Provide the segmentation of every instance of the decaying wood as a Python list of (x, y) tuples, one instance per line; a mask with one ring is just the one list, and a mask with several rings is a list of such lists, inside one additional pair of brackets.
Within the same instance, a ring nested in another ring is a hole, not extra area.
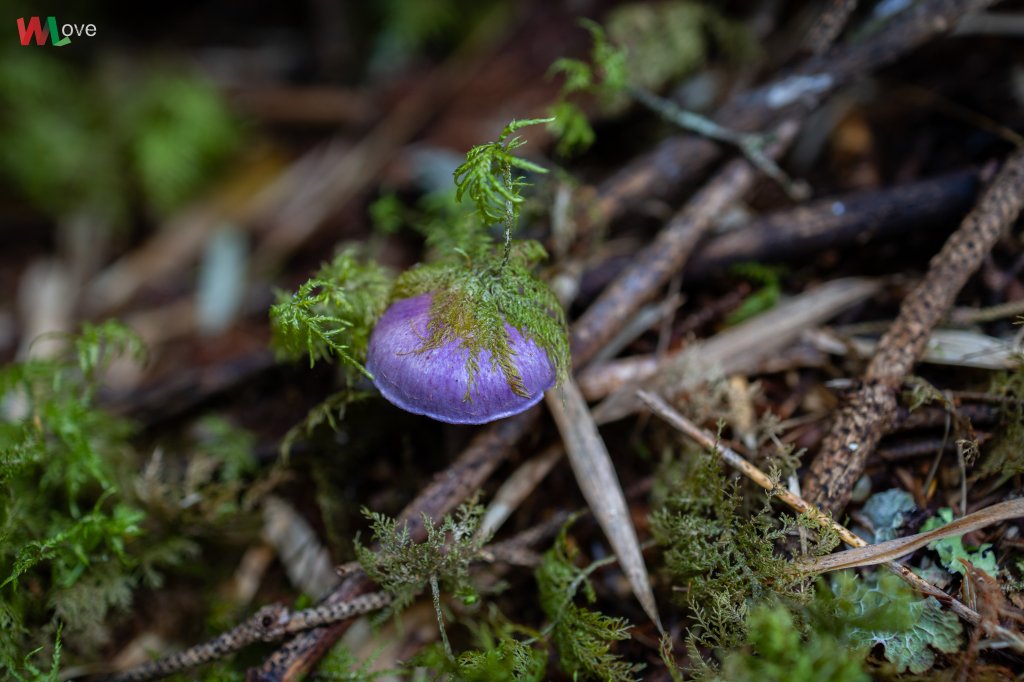
[[(866, 541), (835, 521), (831, 515), (804, 499), (779, 486), (766, 474), (746, 461), (743, 457), (723, 445), (713, 436), (685, 418), (659, 397), (651, 393), (641, 392), (639, 398), (657, 415), (704, 447), (716, 453), (726, 462), (796, 511), (833, 530), (843, 542), (859, 551), (870, 552), (871, 548)], [(997, 638), (1018, 651), (1024, 651), (1024, 636), (993, 623), (984, 621), (979, 613), (925, 580), (908, 568), (892, 560), (886, 560), (886, 567), (923, 595), (934, 597), (968, 623), (982, 628), (990, 637)], [(1024, 501), (1018, 500), (1013, 502), (1015, 512), (1018, 516), (1024, 513)]]
[(863, 472), (866, 459), (892, 424), (898, 408), (897, 394), (901, 383), (910, 372), (923, 351), (932, 329), (949, 311), (957, 294), (1007, 227), (1015, 220), (1024, 205), (1024, 151), (1018, 151), (1009, 158), (989, 189), (931, 262), (925, 278), (904, 301), (888, 333), (882, 338), (865, 374), (862, 387), (842, 406), (818, 455), (812, 463), (804, 487), (805, 494), (813, 502), (838, 514), (846, 507), (853, 485)]

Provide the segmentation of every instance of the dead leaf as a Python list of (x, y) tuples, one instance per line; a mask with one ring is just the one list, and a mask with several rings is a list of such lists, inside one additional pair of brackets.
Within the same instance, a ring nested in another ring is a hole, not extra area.
[(609, 454), (587, 405), (572, 377), (563, 382), (561, 390), (549, 391), (546, 396), (547, 403), (562, 436), (568, 456), (578, 484), (591, 510), (604, 532), (617, 556), (619, 563), (643, 609), (659, 629), (659, 633), (663, 631), (637, 535), (630, 518), (625, 498)]

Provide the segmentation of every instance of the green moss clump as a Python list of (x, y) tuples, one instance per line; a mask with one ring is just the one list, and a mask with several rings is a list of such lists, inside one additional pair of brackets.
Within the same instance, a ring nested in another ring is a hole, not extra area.
[(597, 600), (589, 578), (590, 573), (604, 563), (594, 564), (585, 569), (576, 566), (577, 552), (567, 539), (568, 524), (562, 530), (553, 546), (544, 556), (544, 560), (535, 575), (538, 585), (541, 605), (551, 622), (545, 631), (550, 633), (559, 653), (561, 669), (574, 679), (594, 679), (621, 682), (631, 682), (644, 665), (627, 662), (611, 650), (616, 642), (629, 639), (630, 624), (623, 618), (612, 617), (579, 605), (574, 602), (579, 591), (590, 604)]
[(474, 376), (480, 371), (480, 355), (485, 350), (490, 353), (492, 365), (500, 369), (511, 389), (519, 395), (528, 396), (516, 365), (505, 324), (514, 327), (525, 339), (532, 340), (546, 352), (560, 379), (565, 376), (569, 367), (569, 352), (564, 312), (552, 291), (532, 274), (532, 266), (547, 255), (538, 242), (513, 242), (507, 263), (502, 264), (502, 255), (493, 248), (476, 254), (471, 265), (447, 261), (417, 266), (405, 272), (398, 280), (392, 293), (394, 300), (432, 293), (433, 297), (426, 337), (420, 352), (436, 349), (459, 340), (468, 351), (466, 371), (470, 378), (469, 391)]
[[(452, 220), (447, 227), (434, 226), (426, 233), (428, 242), (440, 252), (438, 261), (411, 268), (399, 277), (391, 294), (391, 301), (433, 293), (426, 340), (419, 351), (424, 352), (460, 341), (467, 350), (466, 370), (469, 378), (468, 395), (478, 371), (481, 353), (488, 350), (493, 366), (499, 368), (511, 389), (519, 396), (528, 396), (514, 359), (505, 324), (515, 328), (525, 339), (532, 340), (546, 353), (560, 380), (566, 376), (569, 366), (568, 332), (563, 309), (551, 290), (531, 272), (535, 265), (548, 257), (543, 247), (535, 241), (513, 241), (510, 236), (517, 229), (526, 181), (515, 172), (545, 173), (545, 169), (512, 153), (525, 143), (515, 131), (550, 119), (512, 121), (495, 141), (473, 147), (455, 172), (456, 202), (468, 198), (474, 207), (474, 216)], [(501, 222), (504, 232), (504, 246), (500, 250), (486, 234), (486, 226)]]
[(293, 294), (277, 291), (277, 303), (271, 307), (270, 316), (273, 334), (273, 346), (281, 357), (295, 359), (308, 355), (311, 367), (318, 360), (337, 357), (348, 370), (368, 375), (364, 365), (370, 333), (386, 306), (388, 294), (392, 284), (392, 276), (385, 268), (373, 262), (364, 262), (353, 249), (346, 249), (328, 263), (323, 264), (314, 277), (304, 283)]

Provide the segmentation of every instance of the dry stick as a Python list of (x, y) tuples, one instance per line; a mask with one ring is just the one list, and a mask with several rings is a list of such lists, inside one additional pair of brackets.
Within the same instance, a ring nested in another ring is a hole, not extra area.
[(356, 597), (346, 602), (320, 605), (316, 607), (295, 612), (282, 605), (273, 605), (262, 608), (249, 619), (231, 630), (210, 641), (107, 678), (111, 682), (139, 682), (165, 676), (206, 663), (242, 649), (256, 642), (270, 642), (282, 639), (288, 635), (321, 625), (347, 619), (383, 608), (391, 603), (391, 595), (384, 592), (375, 592)]
[(821, 54), (827, 50), (841, 33), (853, 11), (857, 8), (858, 0), (831, 0), (829, 4), (818, 18), (808, 33), (804, 44), (807, 49), (815, 54)]
[(842, 406), (830, 431), (809, 470), (804, 490), (811, 501), (837, 514), (845, 508), (854, 484), (861, 475), (867, 458), (891, 424), (897, 412), (899, 387), (923, 351), (933, 327), (947, 314), (957, 294), (1007, 227), (1015, 220), (1024, 205), (1024, 149), (1011, 155), (989, 189), (931, 262), (924, 279), (903, 302), (896, 320), (882, 339), (866, 371), (862, 387)]
[[(850, 244), (862, 245), (872, 240), (891, 237), (910, 231), (941, 224), (951, 224), (951, 217), (961, 217), (971, 208), (978, 193), (979, 173), (974, 170), (964, 170), (894, 187), (854, 192), (822, 199), (792, 208), (781, 210), (756, 218), (745, 226), (707, 239), (698, 246), (683, 271), (684, 282), (689, 283), (719, 274), (732, 264), (747, 261), (773, 261), (804, 258), (818, 251), (837, 248)], [(604, 273), (598, 286), (615, 278), (628, 267), (629, 260), (612, 256), (608, 261), (590, 266), (588, 276), (597, 271)]]
[[(730, 162), (679, 211), (674, 215), (656, 237), (636, 258), (633, 264), (610, 285), (575, 323), (570, 344), (575, 368), (582, 366), (616, 333), (618, 326), (609, 321), (628, 319), (640, 305), (653, 298), (669, 279), (684, 266), (699, 240), (709, 231), (715, 219), (753, 186), (758, 174), (746, 160), (737, 159)], [(773, 132), (774, 142), (764, 151), (769, 158), (777, 157), (794, 138), (800, 126), (794, 119), (786, 119)]]
[[(714, 115), (714, 121), (725, 128), (742, 131), (763, 130), (785, 110), (798, 115), (812, 110), (828, 95), (858, 78), (896, 60), (921, 45), (953, 28), (963, 15), (995, 4), (996, 0), (930, 0), (918, 3), (894, 19), (884, 31), (860, 44), (838, 47), (823, 56), (811, 58), (767, 84), (735, 95)], [(721, 155), (721, 147), (704, 138), (682, 134), (665, 139), (650, 152), (637, 157), (597, 187), (597, 200), (587, 210), (594, 222), (611, 221), (638, 204), (654, 198), (665, 199), (682, 186), (697, 180), (706, 168)]]
[(792, 208), (778, 211), (755, 219), (745, 226), (708, 240), (697, 249), (684, 273), (687, 283), (719, 273), (732, 264), (745, 261), (772, 261), (800, 258), (822, 250), (839, 248), (849, 244), (861, 245), (883, 236), (890, 238), (905, 232), (943, 223), (952, 225), (951, 217), (959, 218), (969, 210), (977, 194), (979, 179), (977, 170), (965, 170), (893, 187), (856, 192), (820, 200)]
[[(803, 330), (824, 323), (838, 312), (876, 293), (879, 285), (874, 281), (855, 278), (848, 278), (831, 281), (802, 293), (768, 311), (689, 348), (665, 357), (649, 375), (636, 377), (618, 388), (593, 410), (594, 419), (601, 424), (627, 417), (641, 408), (635, 392), (641, 388), (672, 396), (691, 390), (705, 380), (708, 375), (720, 370), (726, 373), (746, 373), (767, 357), (777, 354), (795, 341)], [(581, 380), (587, 376), (589, 370), (580, 375)]]
[[(680, 414), (658, 396), (645, 391), (639, 391), (638, 396), (654, 413), (704, 447), (715, 452), (725, 461), (800, 514), (804, 514), (825, 527), (831, 528), (843, 542), (853, 547), (866, 547), (868, 543), (837, 522), (827, 513), (798, 496), (775, 484), (769, 476), (721, 443), (709, 433), (700, 428)], [(942, 590), (932, 585), (906, 567), (894, 561), (888, 561), (885, 566), (922, 594), (933, 597), (946, 605), (961, 618), (971, 624), (980, 627), (990, 636), (1002, 638), (1019, 651), (1024, 651), (1024, 642), (1020, 635), (998, 625), (983, 620), (978, 613)]]

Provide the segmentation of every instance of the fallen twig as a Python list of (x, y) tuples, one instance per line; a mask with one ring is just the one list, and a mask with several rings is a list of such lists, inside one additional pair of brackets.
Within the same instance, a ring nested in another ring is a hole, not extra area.
[(225, 656), (257, 642), (272, 642), (304, 630), (349, 619), (354, 616), (378, 610), (391, 603), (391, 596), (383, 592), (374, 592), (355, 597), (345, 602), (326, 604), (300, 611), (292, 611), (283, 605), (273, 605), (262, 608), (249, 619), (231, 630), (207, 642), (138, 667), (109, 677), (109, 682), (139, 682), (165, 676), (203, 664)]
[(850, 244), (862, 245), (881, 236), (892, 237), (908, 231), (944, 223), (950, 225), (968, 211), (977, 193), (978, 175), (977, 171), (962, 171), (890, 188), (862, 191), (824, 199), (756, 218), (747, 225), (708, 240), (698, 247), (684, 273), (684, 281), (693, 281), (724, 272), (731, 264), (747, 261), (765, 262), (799, 258), (826, 249), (838, 249)]
[[(736, 159), (728, 164), (678, 212), (670, 220), (657, 236), (636, 258), (632, 265), (612, 283), (575, 323), (570, 343), (575, 367), (583, 366), (615, 333), (618, 326), (614, 321), (623, 320), (634, 313), (638, 307), (655, 296), (661, 287), (687, 262), (697, 243), (709, 230), (717, 216), (752, 187), (758, 174), (746, 160)], [(777, 157), (795, 137), (799, 127), (795, 120), (787, 119), (774, 130), (772, 144), (764, 151), (768, 157)]]
[[(666, 357), (660, 362), (634, 362), (637, 373), (593, 410), (597, 423), (605, 423), (626, 417), (641, 407), (635, 393), (640, 389), (674, 395), (700, 381), (701, 377), (692, 375), (686, 380), (687, 368), (717, 368), (728, 373), (742, 372), (789, 345), (807, 328), (823, 323), (840, 311), (869, 297), (878, 290), (879, 284), (871, 280), (848, 278), (833, 281), (803, 293), (762, 314), (690, 348)], [(581, 375), (581, 384), (588, 381), (589, 370)], [(633, 362), (629, 358), (619, 363)]]
[(837, 513), (846, 507), (853, 485), (862, 473), (867, 458), (891, 424), (898, 407), (897, 397), (900, 385), (922, 353), (933, 328), (949, 311), (957, 294), (1007, 227), (1015, 220), (1024, 205), (1024, 151), (1018, 151), (1009, 158), (989, 189), (931, 262), (925, 278), (904, 301), (897, 317), (887, 334), (879, 342), (877, 351), (866, 371), (862, 387), (841, 408), (817, 456), (811, 464), (804, 487), (808, 499)]

